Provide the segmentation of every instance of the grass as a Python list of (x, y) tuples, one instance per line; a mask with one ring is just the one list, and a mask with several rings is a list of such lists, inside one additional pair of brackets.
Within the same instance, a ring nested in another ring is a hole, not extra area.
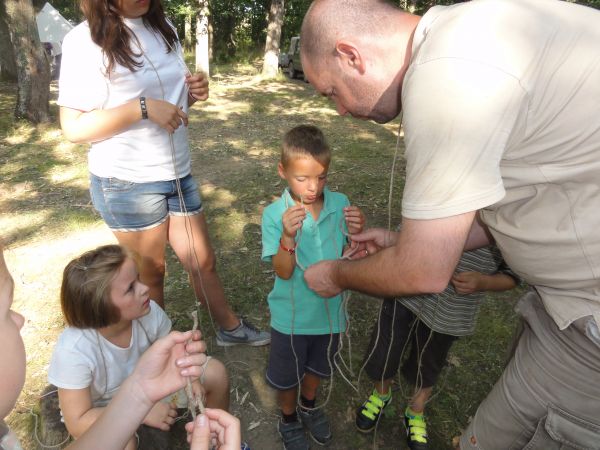
[[(334, 149), (329, 181), (330, 188), (347, 194), (352, 203), (362, 207), (370, 226), (387, 226), (390, 167), (396, 144), (397, 121), (384, 125), (339, 117), (331, 105), (303, 81), (283, 79), (263, 80), (256, 65), (213, 66), (210, 100), (195, 108), (189, 119), (193, 172), (200, 185), (210, 231), (226, 293), (235, 312), (245, 315), (264, 329), (270, 322), (265, 299), (273, 284), (272, 268), (260, 262), (260, 221), (262, 210), (285, 188), (275, 171), (281, 139), (286, 130), (302, 122), (320, 125)], [(35, 448), (31, 436), (33, 420), (27, 411), (37, 407), (37, 397), (45, 385), (45, 373), (54, 343), (63, 326), (57, 301), (61, 269), (72, 256), (111, 238), (89, 201), (85, 146), (68, 144), (61, 136), (57, 123), (35, 127), (12, 119), (15, 85), (0, 83), (0, 225), (8, 245), (7, 260), (17, 282), (15, 308), (30, 318), (23, 331), (28, 353), (28, 376), (25, 389), (9, 422), (21, 435), (25, 448)], [(490, 296), (483, 308), (475, 335), (459, 340), (450, 354), (451, 363), (445, 371), (429, 409), (432, 449), (449, 449), (452, 436), (459, 434), (502, 370), (515, 322), (512, 305), (516, 292)], [(255, 449), (279, 448), (273, 416), (276, 411), (272, 392), (264, 386), (263, 373), (269, 349), (220, 349), (212, 345), (211, 321), (205, 314), (201, 321), (213, 354), (227, 362), (232, 381), (232, 411), (242, 418), (244, 436)], [(354, 432), (353, 410), (367, 397), (370, 385), (364, 374), (357, 394), (338, 377), (334, 378), (332, 398), (327, 408), (335, 427), (334, 449), (404, 448), (401, 419), (408, 387), (397, 382), (395, 397), (378, 429), (376, 438)], [(193, 296), (186, 276), (172, 253), (168, 254), (166, 290), (167, 311), (177, 329), (189, 327)], [(355, 293), (350, 302), (353, 355), (344, 357), (358, 370), (378, 308), (378, 301)], [(399, 223), (404, 174), (401, 145), (391, 208), (392, 225)], [(250, 424), (258, 424), (255, 429), (248, 431)], [(245, 392), (249, 398), (241, 403)]]

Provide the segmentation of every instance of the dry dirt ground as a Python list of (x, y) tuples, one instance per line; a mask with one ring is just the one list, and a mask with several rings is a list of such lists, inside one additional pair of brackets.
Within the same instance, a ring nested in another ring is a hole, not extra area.
[[(266, 297), (273, 284), (272, 268), (260, 262), (260, 218), (262, 210), (284, 189), (275, 171), (281, 138), (285, 131), (300, 122), (321, 125), (332, 145), (334, 153), (329, 180), (330, 188), (346, 193), (353, 203), (363, 208), (370, 225), (388, 226), (388, 186), (398, 124), (380, 125), (338, 117), (333, 108), (304, 82), (287, 80), (263, 81), (256, 77), (255, 67), (217, 72), (211, 80), (211, 99), (192, 112), (189, 126), (194, 175), (200, 184), (210, 230), (226, 292), (234, 309), (265, 330), (270, 325)], [(57, 298), (62, 270), (69, 260), (83, 251), (115, 240), (88, 202), (85, 146), (73, 146), (62, 139), (56, 124), (35, 129), (20, 123), (5, 125), (14, 101), (14, 85), (1, 84), (0, 113), (5, 120), (0, 142), (0, 227), (8, 246), (5, 256), (16, 283), (15, 308), (28, 318), (22, 333), (27, 349), (28, 374), (25, 387), (9, 422), (21, 436), (25, 449), (40, 448), (33, 437), (34, 413), (38, 411), (39, 396), (46, 383), (47, 367), (55, 340), (64, 327)], [(282, 448), (276, 431), (277, 409), (273, 390), (267, 386), (263, 377), (269, 348), (236, 347), (225, 349), (214, 346), (214, 333), (208, 316), (201, 319), (211, 353), (226, 363), (231, 377), (231, 411), (242, 420), (243, 437), (254, 450), (266, 450)], [(458, 433), (501, 369), (503, 357), (495, 345), (507, 345), (496, 337), (482, 336), (484, 342), (472, 352), (465, 346), (452, 356), (452, 371), (446, 373), (432, 418), (438, 425), (431, 432), (433, 449), (448, 448), (452, 436)], [(354, 409), (367, 395), (370, 386), (363, 375), (358, 394), (338, 376), (333, 378), (333, 391), (326, 409), (332, 421), (334, 434), (331, 449), (405, 449), (401, 418), (405, 400), (398, 391), (375, 437), (359, 435), (354, 428)], [(185, 329), (191, 326), (188, 314), (193, 308), (193, 297), (187, 278), (174, 258), (169, 253), (166, 291), (167, 309), (175, 329)], [(344, 357), (353, 368), (355, 384), (368, 334), (378, 309), (378, 301), (354, 294), (350, 302), (353, 353)], [(513, 319), (509, 307), (490, 311), (497, 318), (486, 324), (486, 333), (495, 329), (500, 336), (509, 335)], [(402, 163), (396, 173), (391, 220), (394, 225), (400, 218), (399, 193), (404, 185)], [(485, 377), (477, 384), (462, 377), (459, 370), (473, 371), (466, 361), (472, 361)], [(173, 441), (172, 449), (186, 448), (180, 430)], [(326, 397), (327, 384), (320, 399)]]

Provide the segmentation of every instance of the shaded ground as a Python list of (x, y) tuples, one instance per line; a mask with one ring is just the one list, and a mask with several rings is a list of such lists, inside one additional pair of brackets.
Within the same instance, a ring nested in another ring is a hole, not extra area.
[[(328, 186), (347, 194), (352, 202), (364, 209), (371, 226), (387, 226), (390, 168), (396, 142), (397, 123), (381, 125), (339, 117), (329, 104), (302, 81), (281, 80), (268, 82), (255, 78), (256, 69), (249, 66), (230, 69), (212, 78), (210, 101), (194, 109), (189, 120), (194, 174), (200, 186), (226, 292), (234, 309), (264, 329), (270, 322), (265, 298), (274, 283), (271, 267), (260, 263), (260, 217), (263, 210), (284, 188), (275, 170), (281, 138), (288, 128), (301, 123), (312, 123), (322, 127), (334, 150)], [(14, 100), (14, 85), (0, 83), (0, 227), (8, 243), (7, 260), (16, 282), (15, 308), (28, 318), (23, 334), (28, 352), (27, 384), (9, 423), (20, 432), (25, 448), (34, 449), (32, 410), (37, 410), (37, 397), (43, 388), (52, 347), (63, 326), (58, 303), (58, 289), (62, 268), (73, 255), (114, 239), (88, 203), (85, 147), (66, 144), (55, 124), (35, 128), (10, 119)], [(514, 325), (511, 302), (496, 300), (517, 297), (513, 294), (496, 295), (484, 306), (476, 335), (457, 342), (450, 356), (450, 366), (444, 373), (429, 410), (432, 449), (449, 449), (451, 437), (459, 433), (501, 371)], [(275, 429), (277, 411), (273, 391), (264, 384), (264, 371), (269, 348), (216, 348), (209, 317), (202, 317), (202, 327), (207, 335), (212, 354), (226, 362), (231, 375), (231, 409), (242, 421), (244, 437), (255, 450), (281, 448)], [(405, 449), (401, 416), (410, 387), (397, 383), (394, 402), (388, 407), (375, 438), (358, 434), (354, 428), (354, 408), (365, 399), (370, 388), (365, 376), (361, 377), (358, 394), (336, 375), (327, 411), (332, 419), (335, 437), (331, 449)], [(355, 385), (364, 350), (379, 302), (353, 293), (350, 304), (352, 355), (344, 354), (345, 361), (355, 369), (351, 379)], [(188, 314), (193, 304), (193, 294), (183, 271), (170, 253), (166, 291), (167, 310), (177, 330), (191, 326)], [(401, 159), (396, 174), (392, 207), (392, 224), (400, 221), (400, 196), (404, 179)], [(185, 448), (183, 443), (172, 448)]]

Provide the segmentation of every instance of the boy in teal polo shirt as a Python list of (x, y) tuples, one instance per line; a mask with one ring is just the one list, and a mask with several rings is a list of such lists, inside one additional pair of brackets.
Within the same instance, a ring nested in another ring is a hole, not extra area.
[[(310, 448), (303, 429), (303, 423), (315, 441), (322, 445), (331, 440), (330, 426), (322, 408), (314, 409), (317, 392), (321, 379), (331, 377), (333, 369), (333, 358), (339, 342), (339, 334), (347, 328), (341, 295), (327, 299), (320, 297), (306, 285), (303, 276), (303, 269), (321, 260), (340, 258), (347, 244), (347, 235), (361, 232), (364, 226), (364, 216), (358, 208), (350, 205), (346, 195), (328, 190), (326, 184), (331, 152), (321, 130), (313, 126), (301, 125), (287, 132), (284, 137), (281, 159), (278, 165), (278, 173), (288, 184), (281, 197), (264, 209), (262, 221), (262, 260), (272, 262), (276, 275), (274, 287), (268, 297), (271, 314), (272, 335), (269, 362), (266, 375), (268, 383), (278, 391), (278, 400), (282, 415), (277, 427), (286, 450), (302, 450)], [(298, 385), (300, 385), (300, 404), (297, 409)]]

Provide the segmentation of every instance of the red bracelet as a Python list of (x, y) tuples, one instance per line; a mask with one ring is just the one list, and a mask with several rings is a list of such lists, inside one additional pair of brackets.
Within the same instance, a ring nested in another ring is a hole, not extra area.
[(295, 254), (297, 243), (294, 243), (294, 245), (292, 248), (288, 248), (283, 245), (282, 240), (280, 237), (280, 245), (279, 245), (281, 249), (289, 253), (290, 254)]

